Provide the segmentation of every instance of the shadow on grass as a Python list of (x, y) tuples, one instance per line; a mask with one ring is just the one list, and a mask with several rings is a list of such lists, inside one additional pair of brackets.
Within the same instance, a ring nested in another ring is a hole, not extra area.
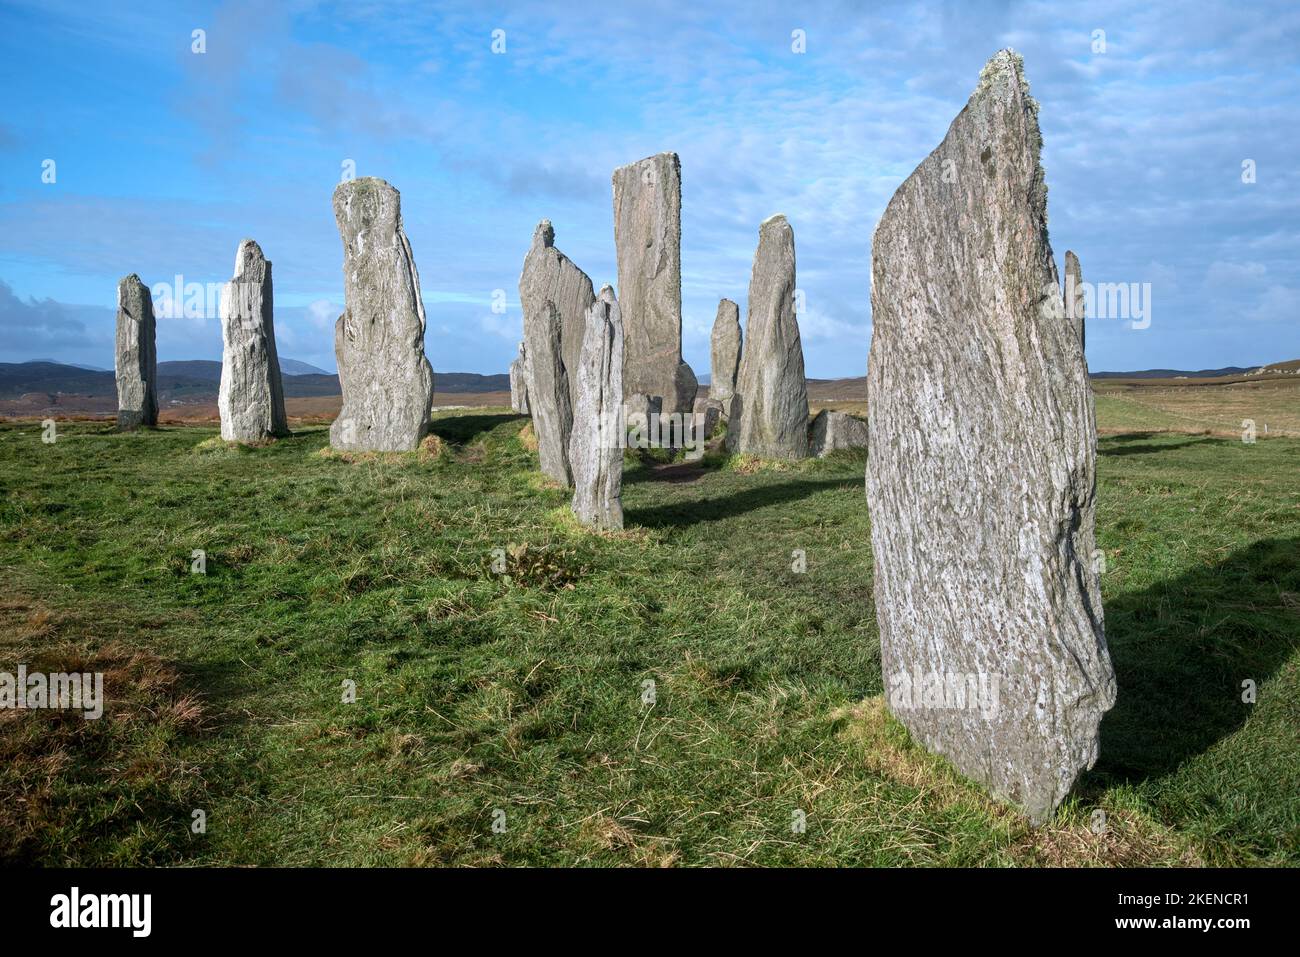
[(1206, 566), (1150, 588), (1109, 601), (1105, 609), (1106, 632), (1118, 683), (1117, 703), (1102, 721), (1100, 758), (1094, 774), (1136, 780), (1165, 775), (1236, 730), (1246, 721), (1252, 706), (1242, 702), (1242, 682), (1250, 678), (1259, 687), (1300, 647), (1300, 620), (1295, 603), (1300, 592), (1300, 537), (1259, 541), (1215, 565)]
[(650, 528), (681, 527), (738, 516), (755, 510), (804, 498), (832, 488), (857, 486), (840, 478), (817, 480), (798, 480), (756, 487), (714, 498), (705, 497), (693, 500), (642, 508), (625, 508), (626, 523)]
[(430, 432), (444, 441), (456, 444), (463, 444), (483, 433), (487, 432), (507, 422), (527, 420), (527, 416), (512, 414), (482, 414), (478, 415), (454, 415), (436, 419), (431, 422)]
[(1209, 437), (1149, 444), (1126, 444), (1142, 440), (1149, 440), (1162, 434), (1150, 432), (1134, 432), (1102, 437), (1098, 444), (1098, 451), (1100, 455), (1112, 457), (1157, 453), (1203, 444), (1223, 444), (1224, 440)]

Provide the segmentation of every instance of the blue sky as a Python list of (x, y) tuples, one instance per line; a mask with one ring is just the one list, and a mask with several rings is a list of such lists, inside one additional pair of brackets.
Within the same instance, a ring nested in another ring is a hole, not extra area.
[[(0, 362), (49, 357), (111, 368), (116, 280), (137, 271), (147, 283), (227, 281), (240, 238), (255, 237), (273, 262), (280, 353), (333, 370), (332, 327), (342, 302), (341, 249), (329, 202), (345, 161), (398, 187), (428, 311), (427, 349), (436, 371), (505, 372), (521, 333), (517, 278), (537, 220), (551, 218), (559, 246), (600, 285), (615, 279), (610, 179), (614, 167), (666, 149), (682, 156), (684, 352), (698, 373), (708, 371), (708, 335), (720, 296), (744, 303), (760, 221), (783, 211), (795, 229), (806, 367), (813, 377), (863, 375), (870, 340), (870, 235), (893, 191), (942, 138), (992, 53), (1008, 45), (1020, 52), (1041, 111), (1053, 249), (1079, 253), (1086, 281), (1150, 284), (1150, 327), (1114, 319), (1089, 321), (1088, 356), (1092, 370), (1243, 365), (1300, 358), (1300, 7), (1291, 2), (1215, 3), (623, 3), (343, 2), (109, 3), (0, 1), (0, 74), (7, 97), (0, 118)], [(159, 320), (159, 358), (220, 358), (220, 320), (213, 316)], [(206, 53), (192, 53), (193, 30), (206, 30)], [(493, 30), (505, 30), (505, 53), (492, 53)], [(506, 290), (507, 311), (492, 311), (494, 290)], [(55, 160), (55, 183), (42, 183), (44, 160)], [(806, 53), (793, 52), (793, 31), (804, 31)], [(1242, 182), (1244, 161), (1254, 160), (1255, 183)]]

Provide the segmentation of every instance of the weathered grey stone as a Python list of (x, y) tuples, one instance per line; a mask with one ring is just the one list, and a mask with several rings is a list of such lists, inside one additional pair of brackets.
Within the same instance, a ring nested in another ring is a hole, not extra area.
[(742, 334), (739, 319), (739, 309), (735, 302), (725, 298), (720, 301), (711, 334), (711, 367), (710, 398), (718, 400), (724, 409), (729, 409), (731, 398), (735, 390), (742, 348)]
[(611, 287), (605, 284), (586, 316), (586, 329), (576, 374), (578, 386), (569, 451), (574, 487), (571, 509), (582, 524), (598, 529), (617, 530), (623, 527), (621, 492), (623, 448), (622, 393), (623, 335), (619, 307)]
[(718, 399), (698, 397), (695, 403), (694, 410), (696, 417), (696, 424), (704, 439), (711, 438), (717, 430), (722, 421), (724, 405)]
[(813, 419), (809, 429), (810, 454), (820, 458), (824, 457), (832, 451), (850, 449), (864, 448), (868, 447), (868, 429), (866, 423), (852, 415), (834, 410), (821, 410)]
[(546, 322), (544, 304), (547, 300), (555, 304), (561, 319), (561, 357), (567, 373), (570, 387), (570, 408), (575, 404), (577, 384), (575, 374), (585, 333), (585, 316), (595, 299), (591, 279), (554, 245), (554, 230), (549, 220), (542, 220), (536, 227), (530, 249), (526, 255), (519, 285), (526, 343), (529, 323)]
[[(586, 325), (586, 314), (596, 299), (590, 278), (554, 246), (554, 231), (550, 222), (543, 219), (535, 230), (519, 281), (523, 318), (529, 408), (537, 435), (542, 472), (555, 480), (569, 485), (572, 477), (567, 457), (577, 386), (576, 376)], [(554, 386), (563, 381), (565, 392), (562, 403)]]
[(883, 671), (890, 709), (918, 740), (1039, 822), (1052, 813), (1080, 771), (1097, 759), (1099, 722), (1115, 700), (1115, 682), (1103, 632), (1098, 576), (1093, 563), (1095, 478), (1093, 402), (1073, 327), (1067, 323), (1048, 236), (1037, 105), (1029, 96), (1019, 56), (1005, 49), (989, 60), (969, 101), (938, 146), (896, 192), (875, 230), (872, 258), (873, 332), (868, 375), (870, 462), (867, 478)]
[(429, 428), (434, 376), (424, 350), (426, 321), (417, 268), (403, 228), (398, 190), (379, 178), (365, 177), (341, 183), (333, 193), (333, 209), (344, 248), (345, 309), (335, 326), (335, 351), (344, 404), (329, 433), (334, 448), (364, 451), (410, 451), (416, 449)]
[(511, 363), (509, 369), (512, 411), (519, 414), (528, 415), (529, 411), (527, 385), (529, 375), (528, 371), (526, 345), (522, 340), (519, 345), (518, 357)]
[(1064, 305), (1067, 319), (1076, 329), (1081, 351), (1085, 349), (1086, 344), (1085, 321), (1085, 299), (1080, 261), (1074, 252), (1067, 250), (1065, 257), (1065, 278)]
[(612, 178), (618, 285), (625, 331), (624, 389), (627, 396), (638, 393), (663, 397), (663, 413), (689, 412), (693, 404), (697, 383), (694, 373), (682, 360), (681, 336), (682, 324), (680, 245), (681, 176), (678, 155), (668, 151), (616, 169)]
[(529, 376), (528, 391), (530, 412), (537, 441), (541, 472), (566, 486), (572, 483), (568, 451), (573, 419), (570, 401), (570, 384), (562, 354), (563, 321), (555, 301), (544, 299), (535, 315), (526, 317), (525, 329)]
[(729, 450), (774, 459), (796, 459), (808, 456), (808, 407), (803, 354), (794, 305), (796, 266), (793, 230), (782, 214), (762, 222), (749, 289), (747, 326), (728, 428), (727, 443)]
[(122, 431), (134, 430), (143, 426), (153, 427), (157, 425), (158, 412), (156, 370), (156, 326), (150, 290), (135, 273), (119, 280), (116, 325), (115, 371), (118, 399), (117, 428)]
[(274, 335), (272, 265), (255, 241), (245, 238), (238, 247), (233, 278), (223, 289), (220, 308), (223, 339), (223, 358), (218, 401), (222, 438), (227, 441), (256, 442), (288, 434), (280, 371)]

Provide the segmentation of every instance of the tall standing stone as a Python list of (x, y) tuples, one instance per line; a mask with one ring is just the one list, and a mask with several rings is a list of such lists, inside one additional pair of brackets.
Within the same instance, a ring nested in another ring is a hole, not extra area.
[[(529, 407), (538, 441), (542, 472), (567, 485), (571, 477), (567, 458), (572, 412), (576, 397), (576, 373), (584, 336), (586, 313), (596, 299), (590, 278), (554, 245), (554, 231), (549, 220), (542, 220), (535, 230), (532, 243), (525, 258), (519, 286), (523, 317)], [(563, 380), (566, 391), (562, 403), (554, 385)]]
[(345, 309), (335, 326), (335, 349), (343, 401), (342, 410), (330, 429), (331, 444), (334, 448), (364, 451), (414, 451), (428, 430), (433, 390), (433, 371), (423, 349), (426, 321), (417, 268), (403, 228), (398, 190), (379, 178), (365, 177), (341, 183), (333, 193), (333, 209), (344, 247)]
[(525, 415), (529, 415), (528, 394), (528, 372), (526, 346), (521, 340), (517, 358), (510, 363), (509, 371), (511, 398), (511, 407), (513, 412)]
[(157, 425), (158, 413), (156, 370), (156, 325), (150, 290), (135, 273), (119, 281), (116, 323), (115, 372), (118, 397), (117, 428), (122, 431), (134, 430), (143, 426), (153, 427)]
[(540, 314), (527, 321), (525, 328), (529, 375), (528, 391), (533, 427), (537, 441), (541, 471), (550, 478), (567, 486), (572, 483), (568, 452), (573, 420), (569, 377), (562, 355), (562, 337), (563, 321), (556, 303), (548, 299), (542, 303)]
[(1103, 632), (1103, 614), (1094, 559), (1095, 427), (1092, 398), (1074, 330), (1066, 319), (1046, 225), (1046, 186), (1039, 162), (1041, 135), (1019, 55), (1005, 49), (989, 61), (971, 98), (940, 144), (896, 192), (880, 221), (873, 240), (873, 332), (868, 375), (870, 460), (867, 479), (883, 672), (890, 708), (915, 738), (1039, 822), (1052, 813), (1081, 771), (1097, 760), (1099, 721), (1115, 700), (1115, 682)]
[(571, 510), (583, 524), (599, 529), (614, 530), (623, 528), (621, 493), (623, 446), (622, 402), (623, 328), (618, 304), (611, 286), (605, 285), (586, 316), (586, 328), (577, 373), (578, 387), (569, 452), (574, 488)]
[(221, 303), (223, 358), (218, 401), (222, 438), (227, 441), (256, 442), (288, 433), (281, 378), (274, 333), (272, 267), (255, 241), (245, 238), (238, 247), (233, 278), (223, 289)]
[(744, 348), (732, 403), (727, 443), (730, 450), (773, 459), (796, 459), (808, 456), (809, 413), (802, 346), (794, 305), (796, 267), (793, 231), (783, 215), (775, 215), (762, 223), (749, 287), (748, 314)]
[(1085, 349), (1086, 344), (1085, 323), (1085, 300), (1080, 262), (1075, 252), (1067, 250), (1065, 257), (1065, 277), (1064, 304), (1067, 320), (1076, 329), (1081, 351)]
[(691, 412), (698, 387), (696, 376), (682, 357), (682, 321), (680, 245), (681, 178), (679, 157), (668, 151), (616, 169), (612, 178), (618, 284), (625, 335), (624, 395), (641, 394), (662, 397), (664, 414)]
[(542, 220), (536, 228), (530, 248), (526, 255), (519, 285), (527, 342), (529, 322), (545, 321), (544, 302), (553, 302), (561, 319), (561, 356), (570, 381), (570, 406), (576, 401), (576, 370), (585, 333), (585, 316), (595, 299), (592, 282), (586, 274), (556, 247), (553, 226), (548, 220)]
[(709, 398), (721, 402), (724, 410), (729, 409), (732, 395), (734, 394), (741, 355), (742, 340), (738, 304), (725, 298), (720, 301), (711, 334), (711, 378)]

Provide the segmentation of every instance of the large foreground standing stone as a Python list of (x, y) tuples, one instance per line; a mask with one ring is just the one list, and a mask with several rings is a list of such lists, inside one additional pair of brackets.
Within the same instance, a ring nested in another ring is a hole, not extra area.
[(679, 157), (668, 151), (616, 169), (612, 178), (618, 285), (625, 330), (624, 390), (627, 397), (638, 393), (662, 397), (664, 414), (691, 412), (698, 386), (695, 375), (682, 358), (681, 336), (682, 326), (680, 242), (681, 179)]
[(254, 240), (244, 239), (238, 247), (233, 278), (223, 289), (221, 303), (223, 358), (218, 401), (222, 438), (227, 441), (256, 442), (288, 433), (283, 396), (281, 374), (274, 336), (272, 266)]
[(599, 529), (622, 529), (621, 485), (623, 452), (622, 395), (623, 333), (619, 307), (611, 286), (605, 285), (586, 316), (586, 329), (577, 373), (578, 387), (569, 452), (574, 488), (571, 510), (583, 524)]
[(796, 459), (808, 456), (808, 407), (803, 352), (794, 306), (796, 265), (793, 231), (784, 216), (777, 214), (762, 223), (749, 289), (747, 326), (726, 440), (729, 450), (775, 459)]
[(413, 451), (427, 432), (433, 392), (433, 372), (424, 351), (425, 315), (417, 270), (402, 223), (399, 192), (381, 178), (365, 177), (341, 183), (333, 194), (333, 208), (344, 247), (345, 310), (335, 327), (335, 349), (343, 401), (342, 410), (330, 429), (331, 444), (334, 448), (367, 451)]
[(1095, 427), (1092, 398), (1073, 328), (1067, 323), (1048, 236), (1037, 105), (1029, 96), (1019, 56), (1004, 49), (985, 65), (977, 88), (941, 143), (896, 192), (880, 221), (873, 240), (873, 332), (868, 375), (870, 455), (867, 479), (883, 672), (890, 709), (921, 743), (1041, 822), (1067, 794), (1078, 772), (1096, 762), (1100, 719), (1115, 701), (1115, 681), (1103, 633), (1098, 577), (1094, 569)]
[(518, 356), (510, 365), (509, 370), (512, 412), (525, 415), (529, 414), (528, 395), (527, 387), (528, 377), (527, 356), (525, 343), (520, 341)]
[(526, 317), (525, 330), (530, 380), (528, 387), (530, 410), (537, 442), (541, 472), (550, 478), (567, 486), (572, 483), (568, 451), (573, 420), (569, 378), (562, 356), (562, 334), (563, 322), (556, 304), (549, 299), (542, 302), (539, 315)]
[(118, 397), (117, 427), (124, 432), (144, 426), (156, 427), (158, 414), (156, 375), (156, 326), (150, 291), (137, 274), (132, 274), (119, 281), (116, 323), (115, 373)]
[(1085, 298), (1081, 273), (1081, 264), (1076, 254), (1068, 249), (1065, 255), (1065, 276), (1064, 305), (1067, 319), (1076, 330), (1081, 351), (1085, 349), (1086, 344), (1085, 325)]
[(728, 410), (734, 393), (741, 355), (742, 339), (738, 306), (735, 302), (725, 298), (720, 301), (711, 334), (711, 378), (709, 398), (721, 402), (723, 410)]

